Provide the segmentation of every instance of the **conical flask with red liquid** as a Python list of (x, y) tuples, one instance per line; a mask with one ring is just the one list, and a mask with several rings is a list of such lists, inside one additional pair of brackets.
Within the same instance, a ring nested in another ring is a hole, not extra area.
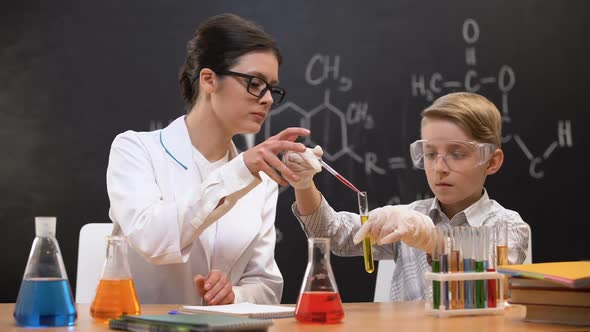
[(127, 259), (127, 244), (125, 238), (121, 236), (107, 236), (108, 244), (106, 258), (99, 283), (90, 310), (91, 315), (95, 320), (105, 322), (123, 315), (136, 315), (140, 314), (140, 306), (131, 275)]
[(308, 238), (308, 261), (303, 282), (298, 299), (296, 307), (295, 316), (298, 321), (304, 323), (314, 323), (327, 324), (340, 322), (344, 317), (344, 313), (341, 300), (330, 263), (330, 239), (326, 238)]
[(56, 226), (56, 217), (35, 217), (35, 230), (36, 236), (33, 242), (15, 307), (14, 316), (17, 324), (26, 327), (45, 327), (70, 326), (74, 325), (77, 315), (74, 304), (71, 290), (58, 243), (55, 236)]

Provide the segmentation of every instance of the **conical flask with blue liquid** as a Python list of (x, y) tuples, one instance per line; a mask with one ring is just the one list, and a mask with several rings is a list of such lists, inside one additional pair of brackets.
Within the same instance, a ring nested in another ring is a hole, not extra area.
[(57, 240), (55, 236), (56, 222), (56, 217), (35, 217), (35, 224), (36, 237), (33, 242), (15, 307), (14, 316), (18, 325), (29, 327), (43, 327), (66, 326), (74, 325), (77, 315), (70, 286)]

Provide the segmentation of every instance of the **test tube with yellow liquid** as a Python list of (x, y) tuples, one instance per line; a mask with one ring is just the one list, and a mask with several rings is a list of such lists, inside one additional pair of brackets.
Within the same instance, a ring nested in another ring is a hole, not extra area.
[[(495, 226), (496, 256), (496, 267), (509, 264), (508, 256), (508, 223), (502, 222)], [(509, 295), (507, 277), (503, 276), (504, 280), (503, 285), (504, 295), (504, 299), (508, 299)], [(499, 296), (499, 288), (498, 290), (498, 298)]]
[[(365, 269), (368, 273), (372, 273), (374, 270), (374, 263), (373, 256), (371, 240), (368, 234), (362, 242)], [(367, 192), (358, 192), (358, 196), (359, 212), (361, 221), (361, 225), (365, 224), (369, 218), (369, 212), (368, 205)]]

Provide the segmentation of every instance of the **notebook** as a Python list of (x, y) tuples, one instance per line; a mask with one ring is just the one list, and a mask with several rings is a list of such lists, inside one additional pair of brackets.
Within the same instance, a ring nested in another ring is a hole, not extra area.
[(502, 265), (497, 267), (497, 272), (514, 276), (538, 279), (543, 279), (566, 285), (573, 288), (578, 288), (590, 285), (590, 261), (572, 261), (570, 262), (536, 263), (532, 264), (512, 265)]
[(116, 330), (135, 331), (182, 332), (223, 331), (266, 331), (273, 321), (269, 320), (257, 319), (224, 315), (204, 314), (193, 314), (189, 315), (181, 314), (152, 315), (122, 316), (117, 319), (111, 319), (109, 322), (109, 328)]
[(272, 305), (263, 305), (244, 302), (242, 303), (211, 306), (184, 306), (179, 310), (184, 313), (216, 313), (236, 316), (240, 316), (254, 318), (262, 318), (266, 319), (273, 318), (280, 318), (293, 317), (294, 315), (295, 308), (291, 307)]

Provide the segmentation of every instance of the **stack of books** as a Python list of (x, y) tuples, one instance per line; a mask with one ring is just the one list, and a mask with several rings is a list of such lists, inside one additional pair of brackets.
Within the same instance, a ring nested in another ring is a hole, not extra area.
[(586, 261), (573, 262), (540, 263), (532, 264), (499, 266), (496, 271), (513, 276), (509, 279), (510, 293), (509, 303), (527, 306), (525, 320), (529, 321), (578, 325), (590, 325), (590, 262)]

